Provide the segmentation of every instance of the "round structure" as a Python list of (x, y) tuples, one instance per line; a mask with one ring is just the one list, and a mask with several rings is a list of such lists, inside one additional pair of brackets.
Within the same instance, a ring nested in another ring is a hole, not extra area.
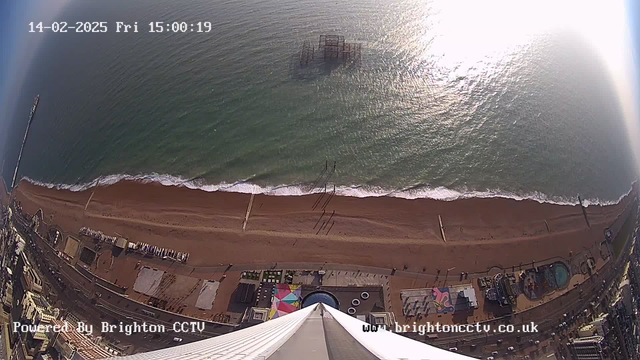
[(354, 298), (351, 303), (354, 307), (356, 307), (360, 305), (360, 300), (356, 298)]
[(370, 296), (368, 292), (362, 292), (361, 295), (360, 295), (363, 300), (367, 300)]
[(356, 313), (356, 309), (352, 307), (349, 307), (347, 311), (348, 314), (351, 315), (355, 315)]
[(553, 269), (554, 275), (556, 282), (558, 288), (562, 288), (566, 286), (568, 283), (570, 279), (570, 272), (566, 265), (561, 262), (557, 262), (553, 264)]
[(339, 309), (339, 303), (336, 297), (332, 294), (328, 292), (324, 291), (316, 291), (309, 294), (303, 298), (302, 303), (302, 308), (310, 306), (317, 303), (322, 303), (328, 306), (330, 306), (336, 309)]

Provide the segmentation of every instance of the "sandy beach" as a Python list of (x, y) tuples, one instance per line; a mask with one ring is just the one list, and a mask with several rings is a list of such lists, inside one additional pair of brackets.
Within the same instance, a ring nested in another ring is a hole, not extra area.
[[(608, 206), (588, 206), (587, 211), (591, 227), (587, 226), (580, 207), (543, 204), (529, 200), (519, 201), (499, 198), (446, 201), (423, 199), (333, 197), (323, 212), (321, 208), (327, 197), (320, 201), (320, 206), (313, 208), (320, 195), (286, 196), (255, 195), (245, 231), (242, 230), (251, 194), (212, 192), (152, 184), (125, 182), (103, 187), (78, 192), (45, 188), (22, 181), (13, 192), (25, 211), (32, 214), (42, 207), (46, 223), (59, 225), (66, 233), (76, 233), (83, 226), (101, 230), (110, 235), (117, 233), (133, 240), (190, 252), (189, 264), (195, 266), (212, 266), (231, 263), (242, 264), (273, 262), (322, 262), (401, 268), (406, 265), (408, 270), (433, 272), (456, 265), (456, 271), (483, 272), (494, 266), (509, 267), (576, 253), (603, 240), (603, 231), (620, 215), (631, 196), (627, 196), (619, 204)], [(438, 215), (445, 228), (446, 243), (441, 236)]]

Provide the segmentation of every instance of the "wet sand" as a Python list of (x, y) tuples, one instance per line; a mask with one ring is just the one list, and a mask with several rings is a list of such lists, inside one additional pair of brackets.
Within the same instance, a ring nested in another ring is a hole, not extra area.
[[(46, 223), (59, 225), (67, 233), (77, 233), (82, 225), (101, 230), (108, 234), (121, 234), (133, 241), (140, 241), (191, 253), (189, 264), (195, 266), (212, 266), (229, 263), (242, 264), (273, 262), (323, 262), (401, 268), (406, 264), (410, 271), (421, 271), (425, 266), (430, 273), (456, 265), (456, 271), (483, 272), (494, 266), (509, 267), (579, 252), (603, 240), (603, 232), (623, 211), (631, 196), (612, 206), (591, 206), (587, 208), (591, 229), (587, 226), (579, 206), (565, 206), (500, 198), (441, 201), (426, 199), (411, 200), (387, 197), (359, 198), (336, 196), (321, 210), (327, 195), (313, 208), (320, 195), (286, 196), (255, 195), (245, 232), (242, 228), (251, 194), (208, 192), (180, 187), (124, 182), (97, 188), (86, 210), (85, 206), (94, 189), (78, 192), (44, 188), (22, 181), (13, 192), (25, 211), (32, 214), (39, 208), (43, 209)], [(447, 242), (442, 239), (439, 227), (438, 215), (442, 216)]]

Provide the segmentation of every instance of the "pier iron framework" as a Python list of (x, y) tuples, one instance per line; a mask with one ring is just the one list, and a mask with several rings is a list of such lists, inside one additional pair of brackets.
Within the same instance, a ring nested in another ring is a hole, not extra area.
[(317, 50), (310, 40), (304, 40), (300, 55), (300, 65), (303, 66), (311, 64), (318, 60), (327, 61), (336, 61), (343, 64), (358, 64), (361, 60), (362, 43), (351, 43), (345, 42), (345, 37), (341, 35), (320, 35)]

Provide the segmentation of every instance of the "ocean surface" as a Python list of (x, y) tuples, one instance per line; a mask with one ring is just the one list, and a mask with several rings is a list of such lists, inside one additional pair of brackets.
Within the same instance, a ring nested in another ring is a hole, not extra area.
[[(265, 0), (207, 1), (145, 0), (85, 1), (75, 0), (59, 15), (58, 21), (108, 21), (109, 32), (100, 34), (52, 33), (47, 36), (20, 91), (20, 99), (10, 127), (3, 176), (10, 183), (34, 95), (42, 95), (24, 152), (19, 175), (36, 182), (82, 190), (100, 177), (102, 185), (126, 177), (214, 190), (269, 192), (282, 195), (306, 193), (325, 166), (337, 169), (328, 182), (345, 194), (356, 196), (383, 195), (448, 199), (470, 196), (503, 196), (575, 204), (577, 193), (592, 203), (612, 203), (628, 192), (635, 175), (618, 99), (599, 54), (579, 34), (559, 29), (513, 31), (520, 19), (495, 18), (490, 10), (461, 8), (457, 1), (381, 0), (320, 1)], [(342, 34), (348, 42), (362, 44), (362, 60), (352, 66), (318, 60), (306, 67), (300, 67), (300, 50), (305, 39), (316, 47), (321, 34)], [(212, 22), (211, 33), (148, 33), (151, 21)], [(115, 21), (138, 22), (139, 33), (115, 33)]]

